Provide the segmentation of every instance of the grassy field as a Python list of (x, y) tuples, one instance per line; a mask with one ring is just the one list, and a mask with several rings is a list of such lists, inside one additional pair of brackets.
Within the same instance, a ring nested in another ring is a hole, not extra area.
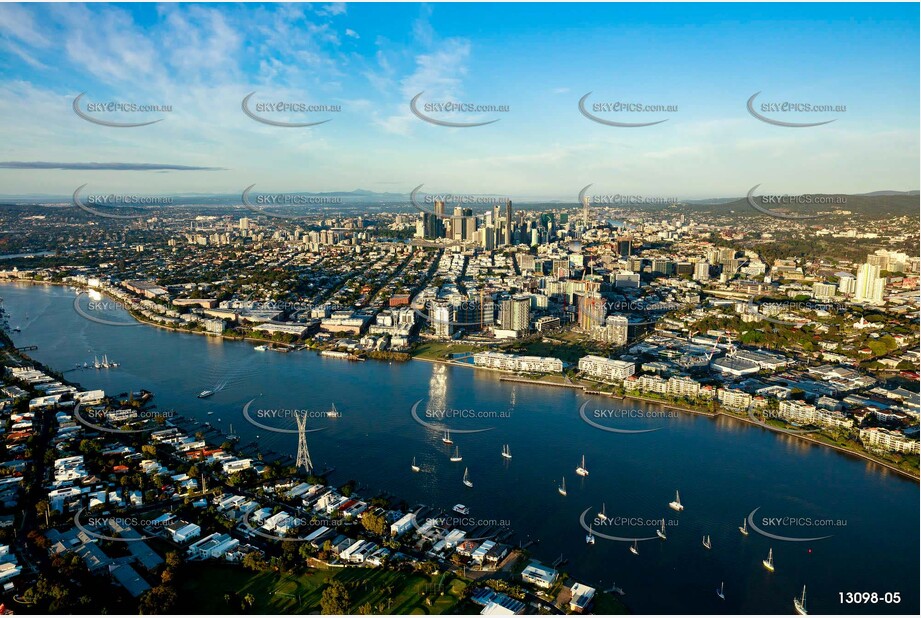
[[(195, 576), (182, 585), (180, 607), (191, 614), (226, 614), (238, 609), (229, 607), (224, 598), (226, 594), (235, 593), (241, 598), (250, 593), (255, 597), (254, 614), (299, 614), (319, 612), (321, 595), (327, 581), (332, 578), (346, 584), (350, 591), (351, 613), (358, 613), (359, 608), (369, 603), (374, 613), (401, 614), (436, 614), (453, 613), (467, 583), (447, 575), (442, 594), (433, 589), (441, 582), (441, 576), (430, 577), (420, 574), (377, 569), (349, 568), (325, 570), (313, 570), (301, 575), (280, 575), (274, 572), (254, 573), (237, 566), (214, 564), (195, 564)], [(426, 603), (425, 598), (432, 598), (431, 606)]]
[(483, 349), (476, 346), (456, 343), (446, 342), (427, 341), (421, 343), (413, 349), (411, 356), (430, 359), (444, 360), (447, 354), (457, 354), (461, 353), (481, 351)]

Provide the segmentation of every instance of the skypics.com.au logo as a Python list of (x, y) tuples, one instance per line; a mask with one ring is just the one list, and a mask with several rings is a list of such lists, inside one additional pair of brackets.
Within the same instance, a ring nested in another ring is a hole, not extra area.
[(645, 535), (656, 529), (668, 529), (678, 526), (678, 519), (654, 518), (646, 516), (635, 516), (609, 515), (603, 510), (594, 515), (589, 515), (593, 508), (589, 506), (580, 514), (579, 523), (584, 530), (597, 538), (615, 542), (630, 543), (651, 541), (662, 537), (658, 534)]
[[(780, 515), (755, 517), (761, 507), (757, 507), (747, 517), (748, 527), (759, 535), (775, 540), (787, 542), (813, 542), (831, 538), (834, 534), (824, 534), (838, 528), (847, 527), (847, 519), (784, 514)], [(810, 536), (799, 536), (807, 531)], [(813, 536), (817, 531), (821, 536)]]
[(320, 120), (294, 121), (289, 119), (305, 114), (323, 114), (338, 113), (342, 111), (341, 105), (317, 104), (310, 104), (299, 101), (280, 100), (269, 102), (257, 102), (252, 100), (256, 93), (255, 91), (248, 94), (242, 99), (241, 108), (244, 114), (256, 122), (275, 127), (290, 128), (300, 128), (317, 126), (330, 122), (333, 118), (328, 118)]
[[(97, 125), (114, 128), (136, 128), (155, 124), (164, 120), (161, 114), (172, 112), (172, 105), (153, 104), (111, 100), (102, 102), (85, 102), (85, 110), (81, 101), (87, 92), (83, 92), (73, 99), (72, 107), (75, 114), (84, 120)], [(133, 114), (142, 114), (145, 120), (130, 122), (123, 120), (114, 120), (114, 118), (128, 118)]]
[[(504, 206), (511, 199), (506, 196), (498, 196), (456, 193), (434, 194), (425, 193), (421, 191), (424, 184), (420, 184), (410, 191), (410, 201), (413, 207), (420, 212), (441, 219), (452, 219), (458, 217), (467, 218), (483, 214), (490, 209), (499, 206)], [(455, 214), (455, 208), (461, 208), (462, 214)], [(502, 216), (506, 216), (503, 211)]]
[(472, 541), (479, 542), (493, 539), (503, 530), (508, 530), (511, 526), (510, 520), (500, 519), (483, 519), (466, 516), (446, 516), (428, 517), (420, 522), (419, 515), (425, 507), (414, 512), (410, 522), (414, 530), (414, 533), (423, 538), (433, 539), (443, 533), (457, 529), (472, 533), (483, 531), (483, 536), (464, 536), (462, 541)]
[(762, 185), (758, 184), (751, 188), (746, 195), (746, 202), (756, 211), (775, 218), (787, 220), (811, 220), (826, 216), (822, 214), (799, 214), (793, 211), (813, 210), (817, 207), (838, 207), (847, 205), (847, 197), (842, 195), (816, 195), (812, 194), (798, 195), (781, 194), (777, 195), (754, 196), (754, 192)]
[[(98, 217), (125, 220), (134, 220), (155, 216), (160, 213), (152, 208), (168, 206), (174, 204), (174, 198), (167, 196), (147, 196), (135, 194), (118, 194), (114, 193), (81, 195), (88, 183), (84, 183), (75, 190), (72, 197), (72, 204), (77, 208)], [(120, 214), (116, 212), (106, 212), (100, 208), (136, 210), (145, 211), (131, 214)]]
[[(659, 116), (678, 112), (678, 106), (671, 104), (656, 104), (640, 101), (603, 101), (587, 104), (587, 100), (594, 93), (588, 92), (579, 99), (578, 106), (579, 110), (582, 115), (592, 121), (607, 126), (621, 128), (636, 128), (653, 126), (667, 122), (669, 118), (665, 118), (642, 122), (625, 122), (621, 120), (615, 120), (610, 118), (625, 118), (632, 114), (655, 114)], [(609, 115), (617, 115), (605, 117), (598, 114)]]
[[(286, 434), (312, 433), (322, 431), (329, 427), (307, 428), (305, 424), (309, 421), (339, 418), (341, 414), (333, 409), (325, 411), (295, 408), (251, 408), (256, 398), (247, 401), (242, 410), (243, 418), (253, 426), (270, 432)], [(288, 428), (279, 426), (281, 421), (287, 421)], [(290, 428), (292, 420), (297, 427)]]
[(257, 526), (253, 525), (252, 518), (253, 512), (249, 511), (243, 515), (242, 526), (250, 536), (254, 535), (269, 540), (283, 542), (306, 542), (312, 539), (310, 534), (304, 535), (300, 534), (301, 531), (309, 531), (324, 527), (334, 530), (343, 526), (349, 525), (355, 522), (344, 519), (329, 519), (317, 516), (305, 517), (290, 515), (278, 518), (278, 514), (268, 520), (255, 522)]
[(599, 194), (588, 194), (589, 189), (595, 184), (587, 184), (578, 192), (578, 205), (585, 207), (602, 208), (606, 207), (634, 208), (645, 206), (666, 206), (678, 203), (680, 201), (677, 197), (659, 196), (651, 196), (636, 194), (617, 193)]
[[(86, 509), (82, 508), (75, 513), (73, 522), (76, 528), (87, 535), (100, 540), (115, 542), (130, 543), (155, 538), (156, 535), (150, 533), (165, 529), (169, 524), (164, 517), (153, 520), (134, 516), (89, 516), (84, 523), (82, 516)], [(104, 534), (98, 530), (107, 529), (113, 532), (113, 535)], [(115, 536), (116, 531), (130, 536)], [(137, 528), (144, 529), (145, 533), (137, 533)]]
[(506, 113), (510, 112), (510, 106), (503, 104), (487, 104), (447, 100), (430, 102), (419, 102), (424, 93), (424, 90), (413, 97), (409, 103), (410, 111), (418, 118), (427, 123), (438, 126), (452, 128), (467, 128), (484, 126), (499, 122), (499, 118), (482, 121), (472, 121), (464, 122), (457, 120), (449, 120), (449, 118), (458, 118), (462, 115), (468, 114), (478, 117), (484, 114)]
[(136, 308), (122, 302), (104, 297), (98, 292), (92, 290), (88, 292), (81, 292), (75, 296), (73, 306), (76, 313), (87, 320), (108, 326), (131, 327), (142, 325), (132, 318), (129, 311)]
[(453, 428), (447, 425), (447, 421), (453, 420), (466, 421), (474, 421), (478, 424), (510, 419), (512, 414), (511, 410), (478, 410), (474, 408), (456, 408), (444, 407), (420, 408), (423, 398), (414, 403), (410, 411), (412, 419), (420, 425), (433, 432), (448, 432), (454, 434), (471, 434), (480, 433), (492, 430), (494, 426), (481, 427), (464, 429), (460, 428)]
[[(87, 427), (102, 432), (118, 434), (130, 434), (154, 431), (162, 428), (164, 422), (177, 416), (175, 411), (143, 410), (128, 409), (110, 410), (93, 407), (83, 410), (78, 404), (74, 409), (73, 415), (75, 420)], [(145, 426), (136, 428), (134, 427), (141, 424)]]
[(748, 99), (746, 106), (750, 115), (762, 122), (776, 126), (791, 128), (807, 128), (825, 125), (837, 121), (833, 119), (810, 122), (798, 122), (779, 120), (775, 116), (787, 114), (819, 114), (826, 115), (832, 113), (847, 113), (847, 106), (839, 104), (820, 104), (802, 101), (762, 101), (756, 106), (755, 101), (762, 91), (758, 91)]
[(284, 219), (303, 219), (311, 214), (295, 214), (283, 213), (266, 209), (268, 208), (303, 207), (340, 206), (344, 203), (341, 197), (332, 196), (312, 195), (299, 193), (251, 194), (255, 184), (251, 184), (242, 191), (241, 200), (244, 206), (254, 213)]
[[(594, 428), (607, 432), (627, 435), (649, 433), (663, 429), (665, 422), (679, 416), (675, 410), (654, 410), (611, 408), (599, 408), (589, 409), (589, 402), (585, 402), (579, 409), (579, 415), (583, 422)], [(639, 429), (627, 429), (612, 425), (616, 423), (635, 424), (638, 420), (643, 424), (652, 426)]]

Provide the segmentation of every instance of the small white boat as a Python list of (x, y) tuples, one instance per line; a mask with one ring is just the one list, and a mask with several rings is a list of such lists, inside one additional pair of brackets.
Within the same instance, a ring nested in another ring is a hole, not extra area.
[(416, 464), (416, 461), (415, 456), (412, 461), (411, 468), (412, 472), (418, 472), (422, 469)]
[(445, 431), (444, 435), (441, 439), (442, 443), (450, 445), (454, 443), (450, 436), (450, 432), (449, 431)]
[(793, 600), (795, 610), (798, 615), (808, 615), (806, 608), (805, 602), (806, 592), (806, 588), (804, 584), (802, 595), (801, 598), (794, 598), (794, 602)]
[(567, 493), (565, 481), (565, 477), (563, 477), (561, 486), (558, 487), (558, 491), (560, 495), (565, 496), (567, 495)]
[(576, 473), (580, 476), (588, 476), (589, 472), (585, 466), (585, 458), (583, 454), (582, 458), (581, 465), (576, 468)]
[(328, 418), (341, 418), (342, 414), (336, 408), (335, 404), (333, 403), (330, 410), (325, 413)]
[(768, 557), (762, 561), (763, 565), (768, 571), (773, 572), (775, 571), (774, 563), (773, 562), (773, 558), (772, 547), (769, 551)]
[(709, 535), (705, 535), (703, 538), (702, 543), (703, 547), (704, 547), (709, 550), (712, 548), (711, 540)]
[(669, 507), (676, 511), (682, 511), (684, 508), (680, 501), (679, 493), (676, 489), (676, 495), (675, 500), (669, 503)]
[(634, 554), (635, 555), (639, 555), (638, 547), (638, 543), (637, 540), (634, 540), (634, 544), (630, 547), (630, 552)]
[(593, 534), (592, 527), (590, 524), (589, 533), (586, 535), (585, 540), (587, 544), (595, 544), (595, 538)]
[(722, 599), (725, 600), (724, 591), (724, 582), (721, 582), (721, 586), (720, 587), (716, 592), (717, 596)]
[(196, 397), (201, 398), (206, 398), (212, 396), (215, 392), (212, 390), (204, 390)]
[(511, 459), (512, 457), (509, 446), (508, 444), (507, 444), (503, 446), (502, 455), (503, 457), (507, 459)]
[(453, 462), (458, 462), (462, 461), (462, 457), (459, 452), (459, 447), (456, 447), (454, 455), (450, 457), (450, 461)]
[(455, 504), (452, 510), (457, 513), (464, 515), (468, 515), (470, 512), (469, 508), (462, 504)]
[(463, 483), (466, 487), (471, 488), (473, 488), (473, 482), (470, 480), (469, 475), (469, 469), (465, 468), (464, 476), (463, 479)]
[(209, 416), (214, 414), (214, 412), (213, 411), (209, 411), (208, 410), (207, 415), (209, 415)]
[(656, 530), (656, 533), (659, 538), (666, 541), (667, 537), (665, 531), (665, 521), (663, 517), (662, 521), (661, 526), (660, 528)]
[(602, 522), (606, 522), (608, 518), (607, 517), (606, 512), (605, 505), (604, 502), (601, 511), (597, 514), (598, 520), (599, 518)]
[(260, 351), (260, 352), (268, 350), (268, 346), (264, 344), (262, 344), (254, 347), (254, 351)]
[(743, 525), (738, 528), (741, 534), (748, 537), (749, 533), (747, 527), (747, 519), (743, 519)]

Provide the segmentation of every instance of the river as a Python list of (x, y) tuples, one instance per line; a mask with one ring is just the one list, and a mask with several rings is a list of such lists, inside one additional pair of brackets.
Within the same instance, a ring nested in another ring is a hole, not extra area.
[[(359, 480), (366, 498), (382, 490), (406, 499), (447, 509), (459, 502), (471, 507), (471, 518), (510, 524), (520, 541), (539, 540), (530, 550), (547, 564), (563, 554), (565, 570), (587, 584), (607, 589), (614, 582), (626, 591), (625, 601), (634, 613), (792, 613), (792, 599), (806, 585), (810, 613), (919, 613), (919, 486), (873, 463), (724, 417), (669, 414), (659, 405), (590, 397), (575, 390), (499, 382), (497, 373), (420, 361), (397, 363), (329, 359), (308, 351), (287, 354), (255, 351), (253, 345), (143, 326), (114, 326), (89, 321), (74, 310), (75, 291), (71, 288), (9, 284), (0, 289), (17, 346), (36, 345), (33, 356), (86, 388), (101, 388), (112, 394), (144, 388), (153, 392), (156, 405), (240, 434), (243, 443), (258, 439), (260, 448), (295, 455), (296, 436), (266, 431), (244, 421), (243, 406), (252, 399), (251, 415), (267, 409), (327, 409), (334, 403), (342, 418), (313, 419), (307, 441), (316, 468), (335, 467), (331, 483)], [(638, 557), (628, 552), (629, 544), (600, 537), (656, 537), (652, 520), (666, 518), (667, 541), (642, 541)], [(579, 516), (588, 508), (587, 522), (603, 506), (614, 522), (596, 526), (597, 543), (587, 545)], [(766, 533), (793, 538), (830, 537), (812, 541), (777, 540), (753, 531), (745, 537), (736, 529), (755, 508), (754, 523)], [(840, 603), (840, 592), (877, 592), (881, 601), (861, 605)], [(121, 365), (110, 370), (73, 369), (104, 354)], [(452, 464), (441, 430), (450, 429), (464, 461)], [(653, 431), (631, 434), (599, 430), (579, 416), (582, 404), (591, 420), (608, 428)], [(441, 420), (425, 413), (434, 409), (467, 410), (458, 417)], [(259, 423), (291, 429), (293, 420), (262, 418)], [(685, 510), (678, 514), (667, 506), (679, 489)], [(760, 563), (773, 548), (776, 571), (770, 574)], [(581, 478), (573, 472), (584, 454), (589, 475)], [(883, 593), (900, 592), (902, 603), (884, 603)], [(469, 468), (474, 489), (461, 485), (464, 467)], [(207, 400), (195, 397), (204, 388), (219, 391)], [(565, 498), (556, 490), (565, 475), (568, 490)], [(711, 535), (712, 549), (702, 547), (702, 535)], [(504, 444), (511, 448), (512, 460), (500, 456)], [(714, 592), (725, 581), (725, 601)], [(418, 401), (417, 416), (429, 426), (416, 422), (411, 411)], [(409, 470), (414, 456), (423, 472)]]

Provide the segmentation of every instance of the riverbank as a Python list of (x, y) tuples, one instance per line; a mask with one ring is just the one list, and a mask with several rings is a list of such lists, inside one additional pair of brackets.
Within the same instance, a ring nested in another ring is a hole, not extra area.
[[(826, 442), (809, 436), (766, 424), (759, 423), (748, 418), (736, 415), (732, 411), (718, 406), (716, 411), (708, 412), (655, 399), (632, 394), (617, 395), (612, 392), (590, 390), (588, 386), (574, 383), (552, 382), (541, 379), (533, 379), (514, 376), (500, 370), (488, 369), (495, 372), (506, 374), (499, 377), (500, 382), (518, 383), (533, 386), (545, 386), (580, 390), (587, 395), (603, 396), (624, 401), (629, 400), (658, 405), (668, 409), (710, 418), (721, 416), (741, 421), (747, 424), (785, 435), (797, 438), (814, 445), (827, 447), (839, 452), (876, 464), (911, 480), (921, 482), (919, 474), (904, 470), (891, 463), (877, 458), (865, 451), (859, 451)], [(454, 366), (482, 369), (471, 364), (444, 359), (414, 357), (413, 360), (417, 360)]]
[[(713, 412), (709, 412), (634, 394), (626, 394), (622, 397), (613, 393), (592, 389), (584, 384), (550, 381), (546, 377), (536, 378), (521, 377), (499, 370), (487, 369), (501, 374), (500, 381), (525, 384), (535, 386), (549, 386), (580, 390), (587, 395), (595, 395), (659, 405), (667, 409), (713, 418), (721, 415), (739, 420), (751, 425), (767, 429), (776, 433), (795, 437), (809, 443), (830, 448), (834, 450), (881, 466), (904, 477), (919, 482), (921, 477), (918, 472), (913, 472), (902, 469), (891, 463), (880, 459), (865, 451), (844, 447), (806, 435), (789, 431), (782, 428), (756, 422), (748, 418), (737, 415), (734, 411), (719, 407)], [(132, 317), (140, 324), (153, 326), (169, 331), (203, 335), (209, 337), (219, 337), (223, 340), (271, 344), (273, 340), (255, 337), (224, 335), (173, 327), (142, 319), (132, 313)], [(415, 355), (410, 359), (459, 367), (483, 369), (470, 363), (428, 355)], [(82, 289), (72, 283), (24, 280), (9, 281), (9, 283), (28, 283), (34, 285), (69, 287), (76, 289)], [(439, 350), (446, 351), (457, 349), (459, 354), (473, 350), (471, 346), (449, 343), (437, 345)], [(306, 348), (318, 353), (315, 348)]]

